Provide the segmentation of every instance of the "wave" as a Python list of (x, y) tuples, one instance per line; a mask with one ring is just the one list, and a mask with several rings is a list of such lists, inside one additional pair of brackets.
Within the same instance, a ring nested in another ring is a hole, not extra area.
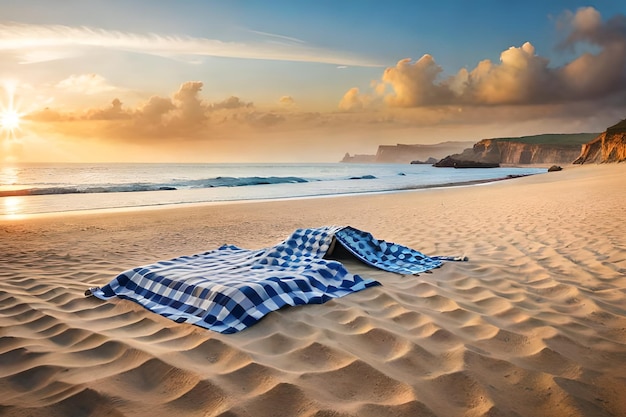
[(285, 177), (261, 177), (257, 176), (249, 177), (227, 177), (221, 176), (206, 180), (196, 180), (184, 183), (194, 188), (232, 187), (240, 186), (263, 185), (275, 184), (296, 183), (305, 183), (310, 181), (303, 178), (291, 176)]
[(19, 196), (74, 194), (109, 193), (120, 192), (168, 191), (182, 189), (190, 189), (224, 187), (235, 187), (277, 184), (300, 183), (310, 182), (311, 180), (293, 176), (283, 177), (261, 177), (257, 176), (249, 177), (225, 177), (222, 176), (213, 178), (197, 180), (181, 181), (165, 184), (138, 183), (130, 184), (101, 185), (85, 186), (68, 186), (46, 187), (26, 188), (0, 191), (0, 197)]
[(364, 175), (360, 176), (354, 176), (350, 177), (350, 180), (367, 179), (377, 179), (377, 177), (373, 175)]

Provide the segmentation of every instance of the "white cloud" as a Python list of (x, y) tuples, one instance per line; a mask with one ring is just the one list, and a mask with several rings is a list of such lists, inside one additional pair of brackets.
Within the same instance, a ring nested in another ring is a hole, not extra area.
[(353, 56), (344, 52), (329, 50), (308, 45), (297, 39), (272, 34), (282, 42), (231, 42), (213, 39), (185, 36), (124, 32), (82, 26), (76, 27), (61, 25), (37, 25), (17, 23), (0, 23), (0, 51), (10, 51), (19, 54), (22, 63), (31, 63), (64, 58), (72, 54), (80, 54), (83, 48), (99, 47), (174, 58), (185, 56), (208, 56), (271, 60), (311, 62), (359, 66), (381, 66), (378, 62), (363, 57)]
[(75, 93), (88, 94), (88, 95), (119, 90), (117, 88), (109, 84), (105, 78), (98, 74), (92, 73), (87, 74), (80, 74), (78, 75), (74, 74), (56, 84), (55, 88)]

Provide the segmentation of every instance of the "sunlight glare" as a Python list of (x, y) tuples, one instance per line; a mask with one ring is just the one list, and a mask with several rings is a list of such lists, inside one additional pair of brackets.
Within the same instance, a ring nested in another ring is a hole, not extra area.
[(0, 129), (4, 134), (10, 138), (14, 138), (17, 130), (20, 129), (21, 118), (23, 114), (19, 111), (19, 104), (15, 102), (15, 91), (17, 84), (17, 82), (10, 80), (4, 80), (2, 86), (6, 93), (7, 97), (7, 102), (0, 102)]
[(3, 111), (0, 115), (0, 128), (6, 131), (13, 131), (19, 128), (20, 122), (20, 113), (19, 113), (13, 109), (8, 109)]

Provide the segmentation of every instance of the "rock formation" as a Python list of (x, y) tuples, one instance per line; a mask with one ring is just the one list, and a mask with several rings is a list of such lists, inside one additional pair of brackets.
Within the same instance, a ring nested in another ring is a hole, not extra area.
[(452, 155), (438, 162), (435, 166), (444, 167), (457, 166), (462, 163), (469, 165), (473, 163), (478, 165), (493, 166), (500, 164), (514, 165), (533, 164), (569, 164), (580, 154), (581, 144), (595, 136), (595, 134), (564, 134), (562, 135), (543, 135), (514, 138), (483, 139), (461, 153)]
[(432, 165), (438, 167), (466, 168), (495, 168), (500, 166), (500, 164), (496, 162), (492, 162), (480, 161), (468, 159), (458, 159), (458, 157), (452, 156), (448, 156)]
[(588, 143), (583, 145), (579, 157), (572, 163), (576, 164), (593, 163), (605, 163), (626, 161), (626, 119), (610, 127), (604, 132)]
[(423, 164), (432, 165), (438, 162), (438, 160), (432, 157), (429, 157), (426, 161), (416, 160), (410, 162), (410, 164)]

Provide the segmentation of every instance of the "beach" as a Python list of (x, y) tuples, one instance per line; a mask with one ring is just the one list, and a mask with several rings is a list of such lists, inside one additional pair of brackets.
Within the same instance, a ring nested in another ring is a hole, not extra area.
[[(568, 166), (562, 171), (464, 187), (435, 188), (391, 193), (274, 201), (200, 205), (143, 210), (81, 212), (0, 220), (0, 416), (314, 416), (319, 417), (380, 416), (626, 416), (626, 163), (585, 166)], [(409, 246), (428, 255), (467, 256), (468, 262), (449, 262), (430, 272), (411, 277), (380, 271), (354, 261), (345, 261), (348, 270), (383, 284), (318, 305), (289, 307), (271, 313), (252, 327), (236, 334), (221, 334), (192, 325), (175, 323), (127, 300), (104, 301), (84, 295), (86, 288), (105, 285), (123, 270), (165, 259), (212, 250), (226, 243), (253, 250), (274, 245), (298, 228), (350, 224), (379, 238)]]

